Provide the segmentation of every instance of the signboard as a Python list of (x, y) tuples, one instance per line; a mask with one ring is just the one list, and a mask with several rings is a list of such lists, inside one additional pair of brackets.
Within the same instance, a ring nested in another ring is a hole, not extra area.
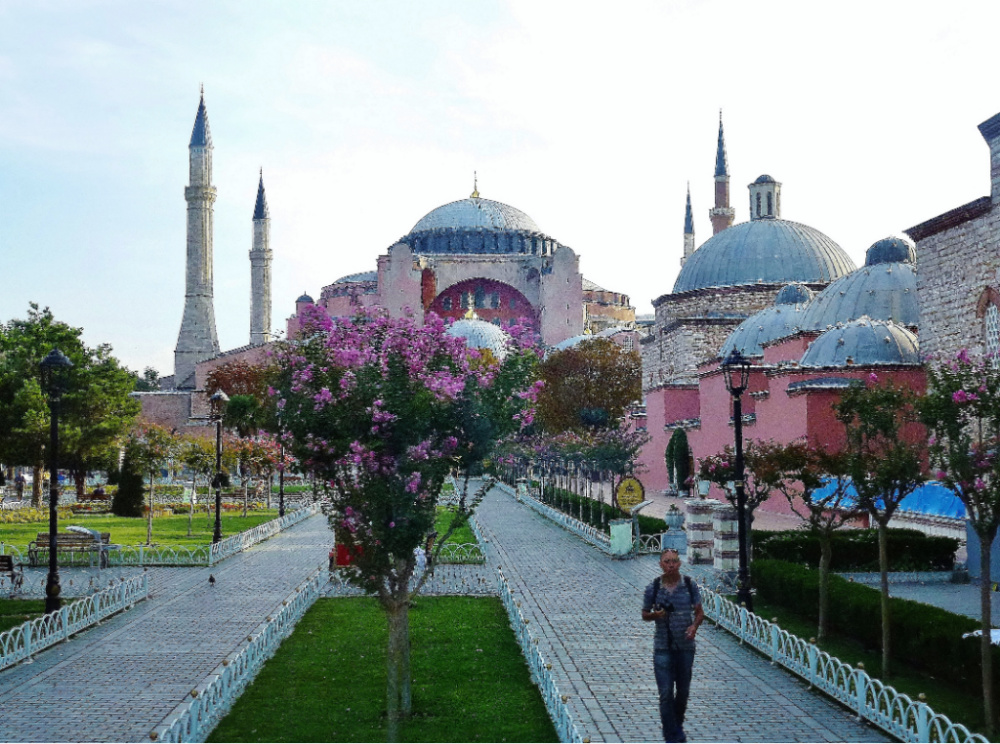
[(616, 501), (619, 508), (628, 512), (644, 500), (644, 488), (639, 480), (633, 476), (629, 476), (620, 481), (615, 491)]

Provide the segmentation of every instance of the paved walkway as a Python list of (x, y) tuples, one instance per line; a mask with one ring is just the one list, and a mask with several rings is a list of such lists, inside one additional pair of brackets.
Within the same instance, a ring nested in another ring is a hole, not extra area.
[[(581, 736), (594, 741), (658, 741), (661, 737), (652, 667), (652, 627), (640, 620), (641, 595), (647, 583), (659, 573), (655, 555), (628, 561), (615, 561), (516, 501), (505, 491), (495, 487), (476, 513), (486, 535), (491, 559), (496, 560), (520, 598), (522, 611), (539, 639), (539, 649), (551, 663), (559, 689), (570, 696), (568, 704)], [(808, 691), (805, 684), (740, 644), (729, 635), (706, 622), (701, 629), (686, 730), (690, 741), (762, 742), (891, 741), (878, 730), (855, 721), (851, 714), (822, 696)]]
[[(67, 642), (42, 652), (32, 664), (21, 664), (0, 674), (0, 741), (149, 741), (147, 734), (228, 656), (246, 642), (247, 635), (326, 559), (332, 539), (324, 517), (319, 514), (212, 568), (150, 568), (150, 599)], [(64, 584), (73, 574), (73, 570), (63, 571)], [(210, 572), (218, 581), (213, 588), (208, 581)]]

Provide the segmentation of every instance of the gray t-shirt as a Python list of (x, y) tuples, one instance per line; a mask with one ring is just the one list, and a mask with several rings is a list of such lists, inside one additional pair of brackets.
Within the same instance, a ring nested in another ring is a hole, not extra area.
[[(654, 650), (694, 650), (696, 646), (695, 641), (686, 639), (685, 632), (694, 621), (694, 607), (702, 603), (701, 593), (698, 584), (684, 576), (672, 590), (660, 585), (659, 577), (645, 589), (643, 610), (649, 612), (655, 603), (666, 608), (673, 607), (673, 612), (668, 611), (666, 619), (655, 621)], [(690, 593), (687, 585), (690, 580)]]

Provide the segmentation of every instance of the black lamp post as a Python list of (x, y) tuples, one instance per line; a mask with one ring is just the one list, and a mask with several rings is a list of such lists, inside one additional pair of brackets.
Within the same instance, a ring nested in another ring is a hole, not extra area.
[(746, 515), (746, 498), (744, 480), (745, 468), (743, 454), (742, 409), (741, 397), (748, 387), (750, 363), (735, 347), (722, 364), (726, 387), (733, 399), (733, 412), (735, 435), (735, 477), (734, 482), (737, 504), (739, 563), (739, 582), (737, 600), (752, 612), (752, 599), (750, 584)]
[(221, 517), (222, 467), (221, 463), (222, 449), (222, 420), (226, 404), (230, 398), (221, 390), (219, 390), (210, 397), (210, 406), (211, 418), (216, 424), (216, 463), (214, 484), (215, 488), (215, 520), (212, 544), (220, 542), (222, 538)]
[(50, 483), (49, 520), (49, 569), (46, 586), (45, 613), (58, 611), (61, 607), (61, 590), (59, 577), (57, 553), (58, 545), (58, 515), (57, 511), (59, 495), (58, 474), (58, 421), (61, 398), (66, 389), (64, 372), (74, 365), (59, 349), (53, 349), (40, 364), (43, 383), (49, 396), (50, 416), (50, 444), (49, 461)]

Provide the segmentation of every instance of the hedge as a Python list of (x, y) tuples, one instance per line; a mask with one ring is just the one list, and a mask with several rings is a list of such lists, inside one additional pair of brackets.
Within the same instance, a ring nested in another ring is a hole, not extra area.
[[(581, 501), (583, 506), (583, 521), (599, 528), (602, 524), (602, 509), (606, 516), (606, 520), (628, 518), (624, 512), (608, 503), (580, 496), (564, 489), (547, 486), (545, 490), (545, 503), (555, 507), (579, 520), (580, 516)], [(639, 530), (641, 534), (659, 534), (667, 530), (666, 522), (662, 519), (640, 514), (638, 518)], [(591, 510), (595, 519), (590, 520)]]
[[(889, 528), (887, 543), (890, 569), (897, 571), (945, 571), (953, 569), (959, 542), (956, 538), (928, 536), (916, 530)], [(819, 567), (820, 541), (814, 532), (797, 530), (780, 532), (753, 531), (754, 558), (779, 560)], [(832, 570), (838, 572), (879, 570), (877, 529), (837, 531), (832, 535)]]
[[(963, 639), (962, 634), (979, 629), (979, 621), (933, 606), (897, 598), (890, 598), (891, 657), (935, 677), (948, 680), (971, 693), (981, 695), (980, 642), (978, 638)], [(829, 586), (829, 631), (858, 640), (867, 650), (881, 649), (881, 615), (879, 590), (831, 575)], [(818, 622), (819, 571), (804, 566), (777, 560), (755, 560), (752, 565), (753, 583), (759, 598), (768, 603), (781, 606), (805, 618)], [(993, 647), (995, 684), (1000, 686), (1000, 647)]]

